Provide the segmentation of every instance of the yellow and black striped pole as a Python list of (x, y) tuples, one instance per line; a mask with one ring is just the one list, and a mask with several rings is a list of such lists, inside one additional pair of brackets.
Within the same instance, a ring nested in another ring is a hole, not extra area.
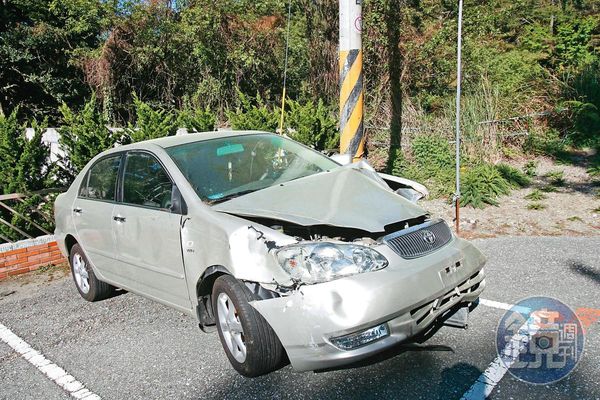
[(339, 0), (340, 9), (339, 18), (340, 43), (339, 52), (340, 88), (340, 154), (351, 154), (354, 162), (361, 159), (364, 155), (363, 114), (363, 85), (362, 62), (362, 44), (361, 40), (362, 22), (362, 0)]

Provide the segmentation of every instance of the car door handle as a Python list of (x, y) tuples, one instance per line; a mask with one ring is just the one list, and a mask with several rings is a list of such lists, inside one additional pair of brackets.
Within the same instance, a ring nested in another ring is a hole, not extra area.
[(113, 216), (113, 219), (118, 222), (121, 222), (122, 223), (126, 221), (126, 218), (121, 216)]
[(79, 207), (77, 207), (73, 209), (73, 212), (77, 214), (82, 214), (83, 210)]

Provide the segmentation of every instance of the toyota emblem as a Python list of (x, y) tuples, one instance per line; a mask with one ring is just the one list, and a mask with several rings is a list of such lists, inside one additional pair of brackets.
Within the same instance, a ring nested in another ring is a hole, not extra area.
[(422, 233), (422, 238), (425, 242), (429, 244), (433, 244), (436, 240), (436, 237), (434, 233), (428, 230), (423, 230)]

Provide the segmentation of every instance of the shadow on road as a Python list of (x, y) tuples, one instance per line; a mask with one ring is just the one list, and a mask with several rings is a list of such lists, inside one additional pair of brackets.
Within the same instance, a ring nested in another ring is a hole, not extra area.
[(600, 284), (600, 270), (596, 268), (586, 264), (579, 261), (570, 261), (569, 265), (571, 270), (583, 276), (589, 280), (593, 281), (596, 283)]
[[(441, 352), (455, 352), (451, 347), (442, 345), (425, 345), (413, 343), (394, 347), (368, 359), (336, 370), (317, 372), (294, 373), (289, 367), (262, 377), (244, 379), (243, 388), (233, 389), (236, 378), (232, 377), (231, 385), (224, 385), (229, 388), (214, 394), (213, 399), (242, 399), (250, 392), (253, 398), (261, 399), (266, 398), (356, 399), (403, 398), (446, 399), (459, 399), (481, 374), (481, 370), (469, 363), (461, 362), (440, 370), (440, 360), (433, 354)], [(199, 394), (197, 398), (206, 398), (206, 394)]]

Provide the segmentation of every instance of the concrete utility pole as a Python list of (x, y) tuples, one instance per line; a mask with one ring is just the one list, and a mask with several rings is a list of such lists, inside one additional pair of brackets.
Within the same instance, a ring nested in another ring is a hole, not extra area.
[(456, 185), (454, 198), (455, 214), (455, 230), (458, 235), (460, 232), (460, 198), (461, 194), (460, 179), (460, 146), (461, 142), (460, 119), (461, 95), (462, 67), (462, 30), (463, 8), (463, 0), (459, 0), (458, 10), (457, 55), (457, 77), (456, 100), (455, 140), (456, 160)]
[(340, 85), (340, 154), (351, 154), (354, 162), (358, 160), (364, 156), (363, 111), (363, 97), (362, 50), (361, 32), (362, 28), (362, 0), (339, 0), (339, 33), (340, 38), (339, 53)]

